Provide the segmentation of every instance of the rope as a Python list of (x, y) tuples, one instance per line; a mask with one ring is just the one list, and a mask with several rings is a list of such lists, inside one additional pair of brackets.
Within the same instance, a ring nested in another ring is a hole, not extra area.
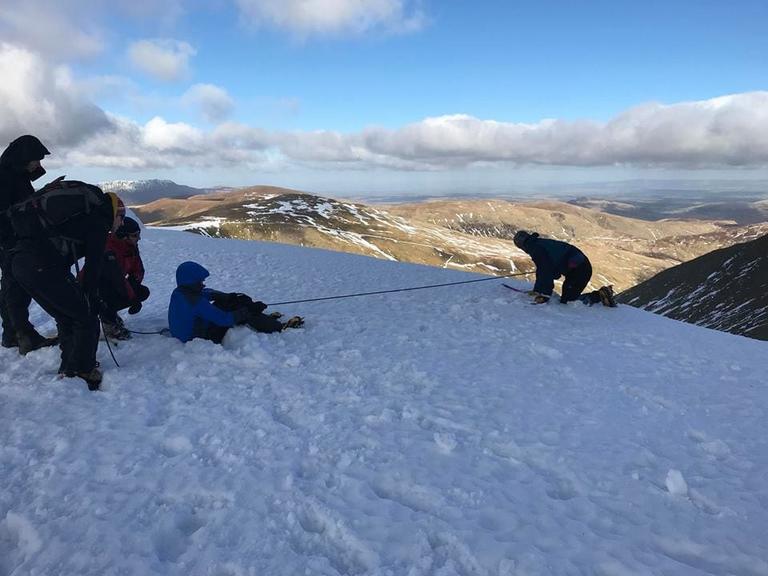
[(100, 318), (99, 318), (104, 336), (104, 338), (111, 356), (115, 365), (119, 368), (120, 366), (112, 350), (112, 348), (109, 339), (106, 334), (106, 330), (104, 328), (104, 321)]
[(157, 331), (148, 332), (140, 331), (128, 330), (128, 332), (132, 334), (149, 335), (160, 335), (170, 332), (169, 328), (164, 328)]
[[(474, 283), (528, 275), (532, 272), (520, 272), (502, 276), (493, 276), (485, 278), (454, 282), (413, 287), (376, 291), (333, 296), (298, 300), (269, 303), (268, 306), (313, 302), (332, 300), (344, 299), (362, 296), (366, 296), (420, 290)], [(156, 331), (148, 332), (128, 330), (131, 334), (152, 335), (162, 335), (170, 332), (168, 327)]]
[(272, 306), (290, 304), (312, 302), (342, 299), (363, 296), (412, 291), (442, 287), (474, 283), (526, 275), (530, 275), (530, 272), (523, 272), (500, 276), (495, 276), (486, 278), (463, 281), (414, 287), (351, 294), (298, 300), (269, 303), (268, 306)]

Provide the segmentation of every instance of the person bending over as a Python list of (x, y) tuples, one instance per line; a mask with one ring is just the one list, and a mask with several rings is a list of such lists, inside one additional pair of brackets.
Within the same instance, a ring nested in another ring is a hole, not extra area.
[(99, 294), (103, 303), (101, 317), (105, 337), (118, 340), (128, 340), (131, 336), (118, 312), (127, 308), (130, 315), (136, 314), (142, 309), (142, 303), (148, 299), (151, 291), (143, 284), (145, 269), (138, 246), (141, 236), (141, 230), (137, 221), (129, 217), (125, 217), (121, 226), (108, 236), (104, 255), (99, 283)]
[(554, 280), (564, 276), (560, 300), (563, 304), (577, 300), (589, 305), (601, 302), (606, 306), (615, 307), (616, 303), (614, 299), (612, 286), (604, 286), (597, 290), (586, 294), (582, 294), (592, 277), (592, 269), (590, 261), (582, 251), (569, 243), (540, 237), (536, 232), (531, 233), (521, 230), (516, 233), (513, 239), (514, 244), (530, 256), (536, 266), (536, 278), (534, 288), (529, 294), (534, 297), (534, 303), (539, 304), (547, 303), (552, 295), (554, 286)]

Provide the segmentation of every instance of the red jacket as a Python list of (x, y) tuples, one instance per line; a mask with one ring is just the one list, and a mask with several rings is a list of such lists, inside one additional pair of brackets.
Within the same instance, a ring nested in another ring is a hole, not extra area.
[(115, 256), (120, 267), (124, 275), (125, 288), (130, 301), (134, 299), (135, 295), (132, 284), (140, 284), (143, 280), (145, 271), (141, 257), (137, 246), (133, 246), (128, 240), (117, 238), (114, 234), (110, 234), (107, 239), (105, 252), (112, 252)]

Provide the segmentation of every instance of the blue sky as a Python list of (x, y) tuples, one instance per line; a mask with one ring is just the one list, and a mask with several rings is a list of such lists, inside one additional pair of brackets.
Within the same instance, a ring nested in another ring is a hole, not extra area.
[[(477, 189), (533, 182), (660, 177), (768, 178), (768, 41), (764, 32), (768, 9), (766, 1), (712, 2), (540, 1), (280, 0), (157, 0), (100, 2), (96, 0), (31, 0), (21, 8), (0, 4), (0, 72), (11, 81), (0, 91), (0, 134), (7, 142), (20, 132), (35, 132), (54, 147), (53, 166), (100, 179), (170, 177), (191, 185), (271, 183), (308, 189), (402, 190), (455, 181)], [(43, 100), (51, 113), (31, 119), (23, 104)], [(50, 41), (50, 30), (72, 28), (70, 46)]]

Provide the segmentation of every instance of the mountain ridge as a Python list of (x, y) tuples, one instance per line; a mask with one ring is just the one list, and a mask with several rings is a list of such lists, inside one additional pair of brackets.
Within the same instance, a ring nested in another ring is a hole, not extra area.
[(768, 231), (768, 223), (740, 227), (727, 222), (685, 220), (642, 221), (604, 213), (562, 202), (542, 200), (523, 204), (501, 200), (435, 200), (421, 203), (371, 205), (323, 197), (278, 187), (256, 186), (233, 191), (193, 196), (183, 200), (163, 199), (136, 208), (138, 214), (150, 225), (176, 227), (212, 236), (283, 242), (362, 254), (381, 258), (502, 275), (532, 269), (530, 258), (511, 243), (514, 232), (522, 228), (576, 244), (588, 254), (595, 270), (592, 288), (606, 283), (615, 285), (618, 290), (626, 289), (664, 269), (740, 239), (754, 238)]
[(155, 200), (159, 197), (184, 198), (194, 195), (207, 193), (210, 189), (204, 188), (197, 188), (177, 183), (171, 180), (163, 179), (149, 179), (147, 180), (116, 180), (100, 182), (98, 186), (105, 192), (113, 192), (119, 195), (127, 205), (134, 205), (147, 203)]
[(768, 234), (760, 238), (719, 249), (664, 271), (617, 296), (618, 301), (675, 319), (714, 329), (768, 341)]

